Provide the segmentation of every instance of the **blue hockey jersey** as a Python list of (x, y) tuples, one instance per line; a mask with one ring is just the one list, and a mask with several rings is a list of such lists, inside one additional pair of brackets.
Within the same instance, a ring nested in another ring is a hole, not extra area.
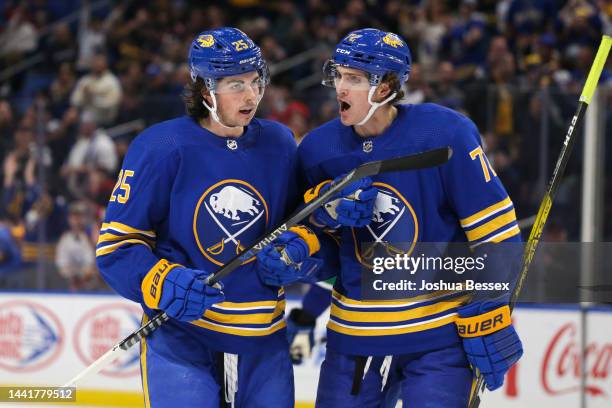
[[(110, 200), (96, 251), (98, 265), (106, 281), (123, 296), (141, 304), (149, 318), (157, 312), (146, 308), (141, 290), (142, 279), (159, 264), (167, 262), (213, 273), (283, 218), (297, 202), (295, 173), (296, 165), (296, 145), (290, 130), (276, 122), (254, 119), (240, 137), (218, 137), (186, 116), (158, 124), (145, 130), (131, 143)], [(223, 280), (226, 301), (207, 310), (201, 319), (188, 323), (171, 320), (158, 330), (168, 337), (168, 349), (193, 349), (200, 344), (218, 351), (237, 353), (264, 351), (286, 346), (283, 317), (285, 305), (283, 289), (264, 285), (257, 277), (254, 256)]]
[(362, 243), (386, 241), (390, 243), (451, 242), (467, 242), (472, 248), (486, 242), (520, 241), (520, 233), (512, 203), (483, 152), (478, 130), (468, 118), (454, 111), (432, 104), (398, 105), (398, 115), (382, 134), (372, 138), (362, 138), (350, 127), (342, 125), (339, 119), (333, 120), (310, 132), (298, 147), (299, 165), (307, 186), (311, 187), (325, 180), (334, 178), (367, 161), (386, 159), (447, 146), (453, 147), (453, 155), (449, 162), (439, 167), (414, 171), (382, 174), (372, 178), (379, 191), (371, 224), (364, 228), (342, 228), (339, 254), (341, 267), (332, 293), (331, 316), (328, 325), (328, 347), (346, 354), (361, 355), (386, 355), (419, 352), (443, 347), (459, 342), (456, 328), (457, 308), (468, 300), (465, 292), (450, 293), (442, 297), (426, 296), (402, 300), (364, 300), (361, 290), (362, 267), (368, 264)]

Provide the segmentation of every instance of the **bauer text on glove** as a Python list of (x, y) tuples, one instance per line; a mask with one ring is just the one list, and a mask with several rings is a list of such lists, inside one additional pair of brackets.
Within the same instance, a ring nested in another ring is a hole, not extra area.
[(224, 301), (224, 295), (222, 289), (222, 284), (218, 283), (213, 286), (206, 285), (204, 281), (210, 274), (202, 271), (186, 268), (176, 264), (171, 264), (167, 261), (162, 259), (148, 272), (142, 282), (141, 287), (145, 304), (150, 308), (163, 310), (171, 317), (183, 321), (191, 321), (199, 319), (207, 309), (213, 305)]
[(522, 344), (512, 324), (508, 305), (503, 302), (493, 301), (486, 301), (482, 302), (475, 302), (462, 307), (458, 310), (460, 318), (456, 322), (459, 334), (462, 338), (463, 348), (472, 367), (477, 368), (483, 376), (488, 390), (495, 390), (503, 385), (504, 376), (511, 367), (519, 360), (523, 353)]

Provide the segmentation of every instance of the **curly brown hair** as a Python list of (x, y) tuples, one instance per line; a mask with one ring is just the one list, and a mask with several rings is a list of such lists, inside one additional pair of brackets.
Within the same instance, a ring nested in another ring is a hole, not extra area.
[(389, 102), (389, 105), (393, 105), (399, 102), (404, 96), (404, 92), (401, 86), (398, 75), (395, 73), (388, 73), (383, 76), (381, 83), (387, 83), (392, 93), (397, 92), (396, 96)]
[(188, 82), (185, 86), (182, 94), (182, 98), (186, 109), (186, 113), (197, 122), (204, 118), (208, 117), (210, 113), (203, 103), (204, 98), (201, 93), (206, 89), (204, 80), (198, 77), (195, 82)]

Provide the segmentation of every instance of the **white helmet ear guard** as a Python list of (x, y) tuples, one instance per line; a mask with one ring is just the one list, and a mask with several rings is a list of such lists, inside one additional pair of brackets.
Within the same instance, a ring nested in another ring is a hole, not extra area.
[(217, 110), (218, 106), (214, 90), (209, 90), (210, 95), (212, 100), (212, 106), (208, 105), (205, 99), (203, 97), (202, 103), (209, 112), (213, 120), (223, 127), (225, 128), (232, 129), (238, 128), (243, 126), (229, 126), (223, 123), (218, 115)]
[(355, 125), (360, 126), (365, 124), (379, 107), (389, 102), (395, 98), (398, 92), (393, 92), (391, 95), (381, 102), (372, 102), (372, 98), (377, 87), (378, 86), (371, 86), (368, 95), (368, 102), (370, 105), (368, 112), (364, 118), (360, 122)]

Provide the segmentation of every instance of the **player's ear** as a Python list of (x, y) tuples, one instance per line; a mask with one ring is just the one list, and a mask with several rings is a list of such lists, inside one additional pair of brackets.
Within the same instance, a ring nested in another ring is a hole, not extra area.
[(212, 99), (210, 95), (210, 92), (205, 88), (207, 87), (203, 87), (201, 91), (201, 94), (203, 98), (209, 106), (212, 106)]
[(382, 81), (378, 86), (375, 91), (373, 101), (378, 102), (382, 101), (391, 95), (392, 91), (389, 85), (386, 81)]

